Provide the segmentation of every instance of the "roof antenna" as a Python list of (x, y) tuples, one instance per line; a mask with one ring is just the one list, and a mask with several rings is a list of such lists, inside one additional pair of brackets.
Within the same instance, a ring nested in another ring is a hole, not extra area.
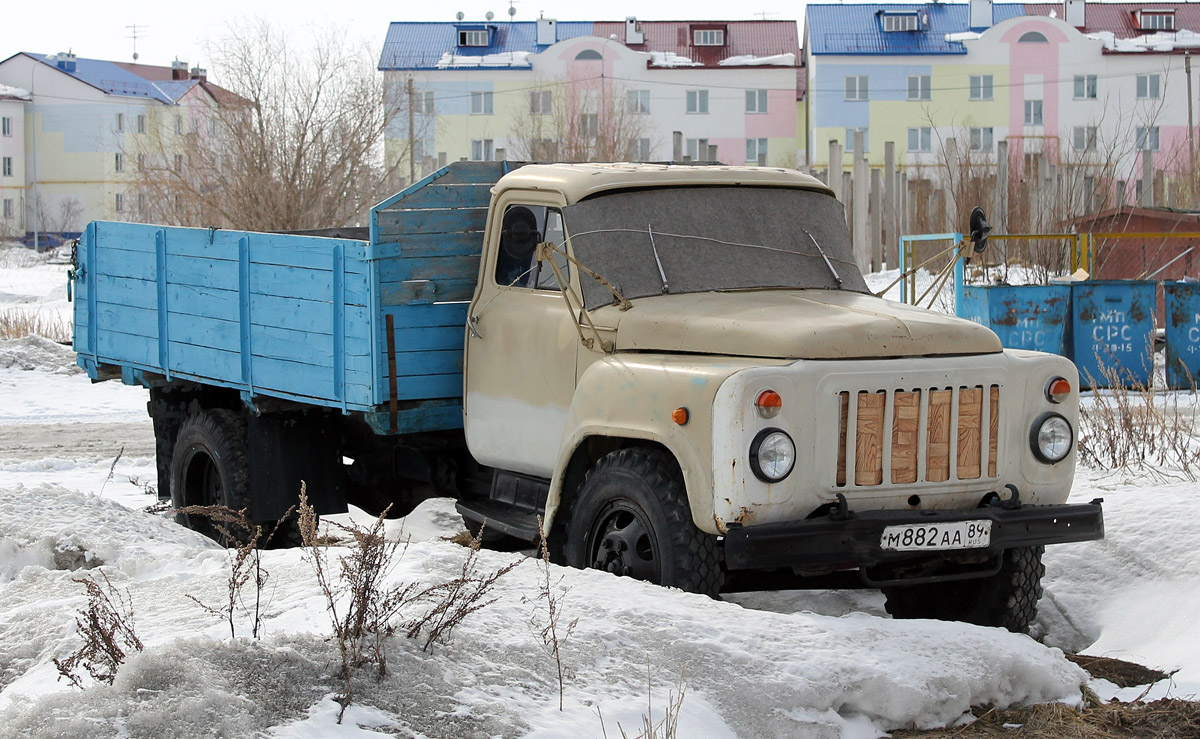
[[(149, 27), (135, 24), (131, 25), (127, 25), (126, 28), (130, 30), (131, 34), (126, 37), (133, 40), (133, 51), (132, 58), (135, 63), (139, 57), (136, 46), (138, 38), (144, 38), (148, 35), (143, 32)], [(139, 36), (139, 29), (143, 31)]]

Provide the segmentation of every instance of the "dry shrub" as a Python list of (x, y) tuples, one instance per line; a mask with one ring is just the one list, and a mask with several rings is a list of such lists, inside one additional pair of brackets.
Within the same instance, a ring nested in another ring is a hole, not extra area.
[(930, 731), (900, 730), (891, 733), (897, 739), (913, 738), (936, 739), (951, 737), (970, 739), (982, 737), (1027, 737), (1033, 739), (1190, 739), (1200, 736), (1200, 703), (1175, 699), (1164, 699), (1148, 703), (1094, 703), (1080, 710), (1058, 703), (1044, 704), (1009, 710), (981, 709), (977, 719), (967, 726)]
[[(629, 734), (618, 722), (617, 726), (622, 739), (676, 739), (678, 735), (678, 725), (686, 690), (683, 674), (686, 664), (681, 668), (676, 688), (669, 691), (664, 715), (656, 722), (653, 718), (652, 678), (651, 667), (647, 662), (647, 712), (642, 714), (642, 724), (635, 734)], [(602, 714), (597, 706), (597, 713), (601, 722), (602, 735), (607, 739), (608, 735)]]
[[(269, 572), (262, 566), (261, 549), (268, 547), (275, 533), (285, 526), (294, 509), (290, 508), (265, 537), (263, 527), (251, 521), (246, 509), (234, 510), (222, 505), (186, 506), (178, 511), (183, 514), (203, 516), (211, 521), (220, 541), (234, 545), (228, 549), (230, 572), (227, 582), (227, 601), (219, 606), (210, 606), (190, 594), (186, 596), (211, 615), (228, 622), (231, 638), (236, 638), (234, 615), (238, 607), (252, 615), (252, 637), (258, 640), (262, 631), (262, 596), (269, 579)], [(252, 606), (246, 603), (242, 595), (243, 588), (250, 581), (254, 586)]]
[[(422, 587), (417, 583), (387, 586), (387, 579), (407, 547), (407, 542), (386, 539), (384, 525), (388, 509), (384, 510), (369, 528), (333, 524), (350, 539), (347, 553), (338, 557), (336, 565), (331, 562), (329, 551), (334, 542), (319, 533), (317, 515), (307, 499), (306, 485), (302, 483), (300, 495), (299, 524), (305, 557), (313, 568), (324, 598), (342, 661), (340, 676), (343, 682), (341, 694), (336, 699), (342, 707), (338, 719), (339, 723), (353, 698), (355, 676), (361, 668), (374, 664), (379, 678), (387, 673), (385, 641), (401, 628), (407, 638), (424, 639), (422, 650), (429, 651), (435, 643), (446, 643), (454, 630), (465, 618), (495, 602), (487, 596), (498, 580), (518, 565), (518, 560), (491, 572), (481, 572), (477, 559), (481, 541), (479, 537), (473, 539), (460, 573), (447, 582)], [(401, 612), (416, 610), (416, 615), (402, 620)]]
[(1179, 405), (1179, 392), (1158, 393), (1151, 387), (1132, 382), (1115, 367), (1103, 367), (1104, 380), (1100, 382), (1088, 377), (1091, 386), (1108, 384), (1110, 389), (1093, 391), (1092, 404), (1081, 406), (1079, 453), (1081, 462), (1090, 467), (1108, 470), (1126, 469), (1163, 475), (1169, 474), (1166, 470), (1175, 470), (1186, 479), (1195, 481), (1200, 470), (1200, 446), (1193, 434), (1196, 420), (1196, 407)]
[(38, 335), (60, 343), (68, 343), (72, 340), (73, 328), (71, 321), (54, 315), (35, 313), (17, 309), (0, 310), (0, 339), (17, 339), (32, 335)]
[(555, 663), (559, 696), (559, 709), (563, 710), (564, 687), (565, 679), (572, 676), (570, 670), (565, 668), (562, 661), (561, 649), (578, 624), (578, 617), (561, 627), (562, 605), (566, 592), (558, 590), (563, 578), (551, 581), (551, 560), (545, 532), (542, 526), (542, 518), (538, 515), (538, 522), (540, 538), (540, 575), (538, 595), (532, 600), (544, 602), (545, 606), (545, 615), (540, 610), (535, 610), (530, 617), (529, 626), (538, 639), (543, 650)]
[(84, 642), (82, 646), (64, 660), (52, 659), (61, 677), (65, 677), (76, 687), (83, 688), (81, 669), (97, 681), (112, 685), (119, 667), (125, 660), (129, 650), (141, 651), (143, 646), (134, 629), (132, 602), (128, 592), (117, 588), (100, 569), (97, 574), (73, 579), (85, 587), (87, 594), (87, 606), (76, 615), (77, 630)]

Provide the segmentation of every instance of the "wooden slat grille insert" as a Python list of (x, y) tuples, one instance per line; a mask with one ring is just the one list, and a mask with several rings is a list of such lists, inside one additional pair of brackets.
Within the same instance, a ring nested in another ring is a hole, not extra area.
[(883, 479), (883, 447), (886, 392), (858, 392), (858, 398), (855, 461), (855, 484), (867, 486), (881, 485)]
[[(954, 477), (961, 480), (981, 479), (986, 457), (986, 477), (997, 476), (1000, 420), (1000, 387), (996, 385), (886, 391), (859, 391), (855, 393), (855, 434), (849, 434), (851, 392), (838, 393), (839, 409), (836, 486), (847, 486), (848, 458), (853, 460), (853, 486), (873, 487), (885, 484), (943, 483)], [(920, 455), (925, 457), (923, 480), (921, 474)], [(884, 474), (885, 460), (889, 460), (888, 475)]]

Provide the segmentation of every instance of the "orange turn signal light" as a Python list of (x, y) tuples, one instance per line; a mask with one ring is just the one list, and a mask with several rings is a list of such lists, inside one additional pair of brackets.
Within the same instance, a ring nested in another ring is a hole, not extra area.
[(782, 398), (775, 390), (764, 390), (758, 394), (755, 401), (755, 405), (759, 416), (763, 418), (772, 418), (778, 415), (782, 406)]
[(672, 413), (672, 420), (677, 424), (682, 426), (688, 423), (690, 415), (688, 409), (685, 407), (678, 407)]
[(1070, 382), (1063, 378), (1059, 377), (1051, 380), (1047, 387), (1046, 396), (1049, 401), (1055, 403), (1061, 403), (1069, 397), (1072, 389)]

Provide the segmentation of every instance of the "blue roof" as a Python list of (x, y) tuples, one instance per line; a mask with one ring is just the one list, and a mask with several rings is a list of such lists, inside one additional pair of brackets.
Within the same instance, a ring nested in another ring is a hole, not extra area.
[[(969, 6), (964, 4), (922, 3), (873, 3), (869, 4), (809, 4), (806, 10), (807, 37), (805, 41), (811, 54), (866, 55), (913, 55), (966, 54), (963, 43), (945, 41), (945, 34), (969, 31)], [(884, 32), (881, 16), (888, 13), (917, 13), (920, 18), (920, 30)], [(1026, 14), (1024, 3), (994, 3), (993, 8), (993, 24)]]
[[(507, 22), (492, 21), (484, 23), (456, 22), (391, 22), (384, 42), (378, 68), (382, 70), (420, 70), (435, 69), (445, 53), (452, 52), (457, 56), (480, 56), (516, 52), (541, 52), (548, 46), (536, 44), (537, 21)], [(495, 29), (491, 45), (484, 47), (458, 47), (458, 28), (481, 29), (485, 27)], [(557, 22), (557, 41), (593, 34), (594, 22)]]
[(176, 81), (148, 80), (110, 61), (79, 58), (75, 59), (75, 67), (72, 72), (58, 67), (55, 55), (50, 55), (21, 52), (30, 57), (109, 94), (145, 98), (173, 105), (187, 92), (200, 82), (197, 80), (180, 80)]

